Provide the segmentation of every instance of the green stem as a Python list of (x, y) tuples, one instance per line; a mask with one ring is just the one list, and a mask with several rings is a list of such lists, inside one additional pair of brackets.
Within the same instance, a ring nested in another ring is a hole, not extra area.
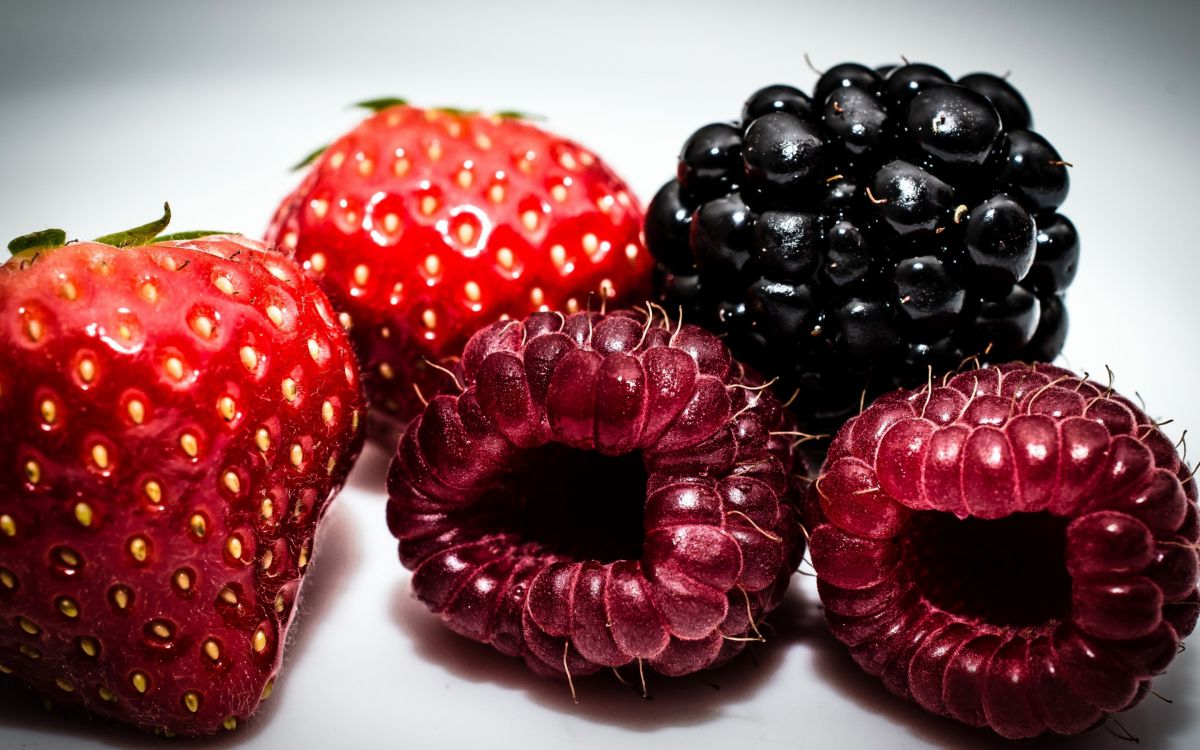
[(381, 98), (367, 100), (355, 103), (354, 107), (367, 109), (376, 112), (395, 106), (401, 106), (409, 104), (406, 99), (394, 97), (383, 97)]
[(120, 248), (138, 245), (143, 245), (153, 241), (169, 224), (171, 219), (171, 212), (169, 203), (164, 203), (163, 210), (163, 216), (152, 222), (130, 229), (96, 238), (96, 242), (107, 244)]
[(310, 165), (317, 160), (317, 158), (327, 150), (329, 144), (325, 144), (315, 149), (292, 167), (291, 171), (298, 171)]
[[(96, 238), (95, 242), (111, 245), (120, 248), (164, 242), (190, 240), (212, 235), (237, 233), (224, 231), (198, 230), (167, 234), (159, 234), (170, 224), (171, 212), (168, 202), (163, 204), (163, 216), (152, 222), (130, 229)], [(12, 257), (27, 260), (41, 252), (65, 246), (67, 242), (67, 234), (63, 229), (53, 228), (34, 232), (16, 238), (8, 243), (7, 248)]]

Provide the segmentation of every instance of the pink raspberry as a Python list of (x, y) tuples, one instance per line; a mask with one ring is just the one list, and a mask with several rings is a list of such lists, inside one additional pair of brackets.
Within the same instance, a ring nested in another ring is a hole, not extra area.
[(1012, 364), (958, 374), (944, 386), (889, 393), (839, 431), (806, 506), (812, 558), (829, 626), (867, 673), (880, 677), (889, 690), (934, 712), (1014, 738), (1081, 732), (1137, 703), (1148, 691), (1151, 679), (1165, 670), (1198, 620), (1197, 486), (1173, 445), (1139, 407), (1109, 389), (1052, 366)]
[(634, 664), (674, 677), (721, 664), (761, 637), (757, 623), (780, 602), (801, 552), (795, 506), (796, 473), (804, 473), (789, 416), (756, 375), (735, 362), (718, 338), (696, 327), (625, 312), (609, 314), (536, 313), (523, 321), (499, 322), (476, 333), (467, 345), (458, 369), (462, 393), (435, 397), (405, 432), (390, 470), (388, 519), (417, 597), (454, 631), (522, 659), (536, 673), (571, 677)]

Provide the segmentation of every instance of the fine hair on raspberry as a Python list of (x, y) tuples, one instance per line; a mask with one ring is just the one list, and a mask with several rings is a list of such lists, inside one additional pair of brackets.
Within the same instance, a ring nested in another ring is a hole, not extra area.
[(717, 337), (697, 327), (669, 320), (652, 309), (645, 313), (536, 313), (522, 321), (498, 322), (474, 334), (455, 373), (462, 392), (435, 397), (405, 431), (390, 469), (388, 519), (417, 598), (455, 631), (524, 661), (534, 673), (567, 678), (629, 666), (674, 677), (722, 664), (762, 636), (758, 623), (780, 602), (802, 551), (795, 499), (804, 468), (789, 414), (756, 374), (737, 363)]
[(829, 626), (863, 670), (881, 679), (889, 690), (936, 713), (1013, 738), (1081, 733), (1148, 695), (1151, 679), (1165, 670), (1198, 620), (1197, 484), (1172, 443), (1140, 407), (1106, 387), (1053, 366), (1010, 364), (949, 376), (942, 386), (895, 392), (881, 398), (838, 432), (805, 508), (811, 553)]

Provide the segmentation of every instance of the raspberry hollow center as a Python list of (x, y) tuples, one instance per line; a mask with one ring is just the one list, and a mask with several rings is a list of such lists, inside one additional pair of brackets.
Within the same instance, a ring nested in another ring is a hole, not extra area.
[(614, 457), (550, 442), (538, 448), (529, 449), (496, 496), (484, 502), (496, 502), (497, 527), (516, 534), (526, 542), (573, 560), (593, 560), (601, 563), (641, 559), (644, 537), (644, 509), (648, 479), (640, 451)]
[(1066, 534), (1068, 519), (1045, 512), (1019, 513), (991, 521), (972, 517), (961, 519), (951, 513), (933, 511), (914, 512), (902, 544), (903, 565), (926, 600), (947, 612), (994, 626), (1035, 627), (1067, 618), (1071, 607), (1071, 579), (1066, 566)]

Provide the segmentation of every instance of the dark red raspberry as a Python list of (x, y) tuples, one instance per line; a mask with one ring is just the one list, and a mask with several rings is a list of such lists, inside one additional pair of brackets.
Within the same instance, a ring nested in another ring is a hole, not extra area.
[(754, 374), (735, 362), (719, 339), (695, 326), (670, 324), (663, 318), (626, 312), (611, 314), (536, 313), (523, 321), (499, 322), (474, 334), (458, 366), (463, 392), (435, 397), (405, 432), (390, 470), (388, 518), (417, 597), (455, 631), (523, 660), (536, 673), (571, 677), (635, 663), (674, 677), (723, 663), (760, 636), (757, 623), (780, 602), (800, 554), (793, 470), (802, 471), (788, 414)]
[(1014, 738), (1082, 732), (1144, 697), (1152, 677), (1164, 671), (1197, 621), (1197, 487), (1173, 445), (1139, 407), (1109, 389), (1052, 366), (1012, 364), (959, 374), (940, 387), (890, 393), (840, 429), (806, 507), (812, 557), (830, 628), (867, 672), (881, 678), (889, 690), (934, 712)]

